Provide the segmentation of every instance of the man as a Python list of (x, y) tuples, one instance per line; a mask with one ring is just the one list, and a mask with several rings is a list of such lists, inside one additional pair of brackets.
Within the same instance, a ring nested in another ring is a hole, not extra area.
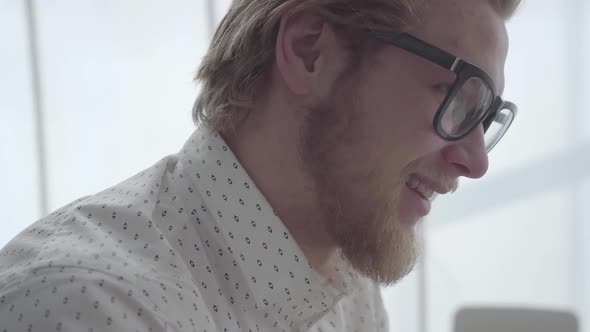
[(412, 270), (420, 248), (415, 242), (415, 224), (429, 212), (432, 197), (456, 190), (458, 177), (480, 178), (488, 169), (487, 153), (503, 135), (517, 112), (515, 106), (499, 98), (504, 86), (504, 66), (508, 45), (504, 22), (518, 6), (517, 0), (373, 0), (236, 0), (221, 24), (197, 75), (203, 86), (193, 114), (200, 125), (181, 151), (119, 185), (66, 206), (29, 227), (0, 252), (0, 322), (6, 331), (387, 331), (387, 321), (377, 286), (394, 284)]

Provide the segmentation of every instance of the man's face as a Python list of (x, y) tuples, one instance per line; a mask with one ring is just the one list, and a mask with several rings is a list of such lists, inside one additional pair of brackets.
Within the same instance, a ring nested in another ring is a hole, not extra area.
[[(385, 46), (377, 52), (365, 55), (358, 66), (343, 74), (333, 86), (331, 92), (310, 116), (303, 132), (303, 157), (316, 184), (326, 227), (342, 250), (343, 255), (362, 273), (384, 284), (394, 283), (411, 271), (418, 255), (414, 225), (430, 211), (429, 193), (436, 192), (444, 193), (456, 189), (458, 177), (479, 178), (487, 172), (488, 164), (481, 126), (460, 141), (450, 142), (441, 138), (433, 128), (433, 118), (445, 94), (440, 85), (453, 83), (455, 76), (451, 72), (424, 59), (393, 46)], [(508, 43), (503, 21), (484, 0), (432, 0), (421, 17), (421, 22), (411, 34), (479, 66), (493, 78), (497, 87), (502, 88), (504, 65)]]

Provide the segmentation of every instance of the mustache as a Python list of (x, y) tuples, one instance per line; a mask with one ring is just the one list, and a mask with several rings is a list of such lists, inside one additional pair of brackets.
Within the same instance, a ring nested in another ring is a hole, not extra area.
[(410, 174), (418, 174), (427, 178), (441, 185), (446, 188), (450, 189), (449, 193), (453, 193), (457, 191), (460, 187), (460, 183), (459, 178), (454, 177), (444, 174), (439, 170), (425, 169), (414, 168), (410, 168), (404, 172), (402, 179), (406, 179)]

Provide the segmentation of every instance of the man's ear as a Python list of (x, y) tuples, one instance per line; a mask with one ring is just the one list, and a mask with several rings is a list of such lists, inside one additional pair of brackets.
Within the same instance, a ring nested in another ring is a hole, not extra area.
[(337, 49), (339, 45), (333, 28), (325, 19), (318, 15), (307, 12), (303, 12), (281, 18), (281, 20), (276, 42), (276, 64), (279, 72), (286, 84), (293, 94), (302, 95), (314, 94), (324, 90), (322, 86), (326, 85), (326, 81), (331, 79), (333, 61), (328, 61), (328, 59), (338, 54)]

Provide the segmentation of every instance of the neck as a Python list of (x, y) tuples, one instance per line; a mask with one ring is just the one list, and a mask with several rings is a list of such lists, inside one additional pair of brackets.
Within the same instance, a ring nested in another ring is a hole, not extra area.
[(335, 253), (336, 249), (326, 231), (317, 202), (313, 182), (307, 174), (300, 156), (300, 129), (303, 124), (305, 111), (296, 109), (269, 100), (261, 104), (230, 134), (224, 135), (225, 140), (256, 185), (269, 202), (296, 241), (310, 263), (318, 273), (322, 273), (330, 257)]

